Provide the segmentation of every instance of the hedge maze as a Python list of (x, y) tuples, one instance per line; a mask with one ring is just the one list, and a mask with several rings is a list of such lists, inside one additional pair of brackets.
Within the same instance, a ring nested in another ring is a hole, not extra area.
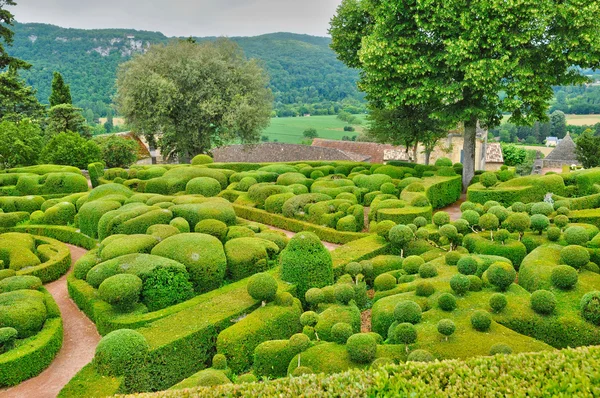
[[(397, 393), (405, 386), (416, 394), (449, 394), (430, 374), (456, 375), (445, 386), (460, 395), (479, 395), (473, 369), (518, 363), (531, 381), (545, 372), (544, 362), (569, 363), (573, 358), (598, 362), (600, 354), (587, 346), (600, 345), (600, 173), (596, 169), (521, 178), (508, 168), (476, 175), (457, 218), (443, 210), (461, 199), (461, 166), (442, 158), (433, 166), (394, 162), (384, 165), (343, 162), (311, 162), (280, 164), (217, 164), (203, 154), (188, 165), (135, 166), (128, 170), (89, 165), (91, 191), (80, 171), (50, 165), (1, 173), (0, 254), (0, 386), (13, 385), (36, 375), (51, 363), (62, 343), (61, 313), (43, 285), (68, 273), (71, 261), (65, 242), (89, 249), (67, 275), (70, 298), (92, 320), (103, 337), (92, 360), (61, 391), (62, 398), (164, 391), (158, 395), (277, 395), (283, 393), (353, 391), (358, 395), (376, 394), (374, 387)], [(579, 372), (571, 365), (563, 365), (571, 380), (540, 390), (550, 394), (597, 394), (598, 371)], [(486, 393), (503, 394), (524, 388), (518, 378), (507, 378)], [(329, 251), (322, 242), (338, 244)], [(416, 384), (416, 376), (430, 381)]]

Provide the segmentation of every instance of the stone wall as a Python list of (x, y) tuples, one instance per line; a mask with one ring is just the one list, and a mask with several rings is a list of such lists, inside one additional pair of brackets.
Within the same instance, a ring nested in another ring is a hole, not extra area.
[(263, 143), (265, 144), (247, 145), (234, 145), (213, 149), (212, 154), (215, 162), (246, 162), (253, 163), (276, 162), (313, 161), (369, 161), (370, 157), (363, 155), (342, 151), (335, 148), (328, 148), (313, 146), (291, 144), (275, 143)]

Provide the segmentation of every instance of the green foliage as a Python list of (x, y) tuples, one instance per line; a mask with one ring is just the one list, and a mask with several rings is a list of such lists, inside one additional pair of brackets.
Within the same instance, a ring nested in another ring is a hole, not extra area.
[(288, 282), (295, 284), (298, 297), (303, 298), (308, 289), (315, 287), (319, 288), (333, 283), (333, 269), (331, 256), (329, 252), (323, 245), (318, 237), (314, 234), (310, 232), (301, 232), (293, 237), (281, 254), (280, 259), (282, 271), (282, 279)]
[(515, 166), (523, 164), (525, 162), (527, 154), (525, 149), (512, 144), (502, 144), (502, 151), (504, 159), (504, 164), (508, 166)]
[(40, 157), (46, 162), (54, 164), (74, 166), (84, 170), (87, 165), (101, 160), (101, 153), (99, 147), (95, 142), (86, 140), (78, 134), (70, 132), (62, 132), (52, 137), (45, 147)]
[(585, 294), (582, 298), (580, 304), (581, 313), (584, 319), (598, 326), (600, 325), (600, 291), (593, 291)]
[(336, 300), (342, 304), (346, 305), (355, 298), (355, 291), (352, 285), (345, 283), (340, 283), (335, 286), (335, 294)]
[(590, 255), (588, 251), (584, 248), (580, 246), (576, 245), (571, 245), (563, 248), (560, 253), (560, 259), (562, 263), (572, 267), (576, 269), (580, 269), (589, 263), (590, 259)]
[(127, 168), (138, 160), (138, 146), (135, 140), (126, 138), (116, 135), (112, 135), (107, 138), (99, 139), (98, 142), (101, 152), (103, 161), (107, 168)]
[(513, 266), (506, 262), (496, 262), (491, 265), (484, 274), (487, 278), (490, 283), (498, 288), (502, 291), (507, 290), (510, 285), (515, 281), (517, 275), (515, 270)]
[(123, 375), (126, 370), (133, 366), (138, 366), (145, 358), (149, 350), (149, 346), (144, 336), (135, 330), (125, 329), (121, 329), (108, 334), (101, 339), (96, 348), (94, 359), (94, 364), (99, 373), (108, 376), (118, 376)]
[(418, 270), (419, 276), (422, 278), (433, 278), (437, 276), (438, 274), (437, 269), (435, 265), (431, 263), (425, 263), (420, 266)]
[(5, 278), (0, 281), (0, 293), (6, 293), (21, 290), (39, 290), (42, 286), (42, 280), (36, 276), (24, 275), (18, 275)]
[(461, 274), (466, 275), (473, 275), (477, 272), (478, 264), (477, 260), (473, 257), (469, 256), (464, 256), (459, 260), (457, 264), (457, 269)]
[(0, 355), (8, 351), (14, 347), (14, 344), (18, 334), (17, 330), (11, 327), (2, 327), (0, 330)]
[(439, 307), (444, 311), (450, 312), (457, 308), (457, 302), (455, 296), (449, 293), (442, 293), (438, 298), (437, 302)]
[(350, 359), (355, 362), (360, 363), (371, 363), (375, 358), (377, 350), (377, 342), (370, 334), (353, 334), (348, 340), (346, 346)]
[(193, 194), (202, 195), (206, 197), (213, 197), (218, 195), (221, 191), (221, 187), (220, 183), (216, 179), (208, 177), (198, 177), (189, 181), (186, 186), (186, 194)]
[(589, 234), (587, 230), (583, 227), (579, 226), (571, 226), (564, 231), (564, 238), (568, 245), (575, 245), (584, 246), (588, 243), (589, 239)]
[(274, 277), (270, 274), (266, 273), (259, 273), (252, 276), (248, 281), (247, 290), (249, 295), (254, 299), (260, 301), (273, 301), (277, 293), (278, 286), (277, 282)]
[(470, 281), (468, 277), (464, 275), (460, 274), (455, 274), (450, 280), (450, 286), (457, 295), (461, 296), (468, 292), (470, 285)]
[(340, 322), (333, 325), (331, 329), (331, 341), (340, 344), (345, 344), (348, 340), (354, 333), (351, 325), (344, 322)]
[(414, 325), (410, 323), (400, 323), (393, 328), (390, 333), (389, 339), (391, 343), (396, 344), (404, 344), (406, 345), (415, 343), (417, 339), (417, 331)]
[(43, 147), (42, 135), (39, 125), (29, 120), (23, 120), (17, 123), (6, 120), (0, 122), (0, 166), (4, 169), (16, 167), (28, 166), (36, 164)]
[(407, 360), (409, 362), (433, 362), (435, 358), (434, 357), (429, 351), (422, 349), (418, 349), (414, 351), (413, 351), (408, 355)]
[(86, 122), (86, 121), (82, 114), (82, 109), (66, 103), (64, 104), (59, 104), (51, 107), (48, 114), (46, 133), (47, 135), (52, 136), (66, 132), (74, 132), (83, 137), (90, 138), (91, 136), (90, 129)]
[(496, 174), (491, 172), (486, 172), (480, 176), (480, 182), (484, 187), (488, 188), (492, 187), (498, 183), (498, 180)]
[(151, 312), (172, 306), (190, 299), (194, 296), (194, 289), (187, 273), (173, 268), (157, 267), (148, 274), (144, 276), (143, 285), (141, 296), (142, 301)]
[(210, 164), (214, 162), (212, 158), (210, 156), (203, 154), (199, 154), (194, 157), (191, 162), (192, 165), (201, 165)]
[(600, 165), (600, 160), (597, 155), (600, 151), (600, 137), (594, 136), (592, 132), (585, 132), (577, 138), (576, 143), (576, 150), (577, 158), (585, 168), (591, 168), (596, 167)]
[(375, 278), (374, 283), (374, 287), (376, 291), (385, 291), (390, 290), (396, 287), (396, 278), (392, 275), (388, 273), (384, 273), (384, 274), (379, 275)]
[(484, 332), (488, 331), (491, 325), (492, 319), (490, 315), (487, 311), (477, 310), (472, 314), (470, 319), (472, 327), (477, 331)]
[[(121, 112), (136, 130), (149, 132), (164, 131), (158, 144), (163, 154), (175, 153), (185, 160), (236, 139), (244, 142), (258, 142), (261, 132), (268, 124), (271, 111), (272, 97), (270, 90), (266, 88), (268, 79), (266, 74), (255, 60), (246, 60), (240, 47), (228, 39), (220, 39), (215, 42), (197, 44), (179, 40), (166, 45), (152, 46), (148, 52), (120, 66), (117, 83), (117, 96)], [(184, 83), (192, 79), (207, 80), (210, 75), (215, 83), (199, 91)], [(172, 61), (186, 59), (186, 66)], [(211, 107), (206, 101), (211, 97)], [(140, 98), (140, 93), (146, 94)]]
[(496, 293), (491, 296), (490, 295), (489, 302), (490, 307), (495, 313), (499, 313), (502, 312), (505, 307), (506, 307), (508, 303), (507, 299), (505, 295), (501, 293)]
[(421, 281), (423, 282), (418, 283), (416, 287), (415, 293), (417, 296), (424, 297), (428, 297), (432, 295), (435, 291), (435, 289), (432, 283), (425, 281)]
[(557, 304), (557, 300), (555, 296), (552, 292), (545, 290), (538, 290), (533, 292), (530, 299), (530, 303), (531, 307), (536, 313), (544, 315), (548, 315), (553, 313), (555, 308)]
[(403, 323), (407, 322), (412, 324), (416, 324), (420, 322), (422, 317), (422, 312), (421, 308), (418, 304), (413, 301), (409, 300), (405, 300), (398, 303), (394, 309), (394, 319), (399, 323)]
[(3, 327), (12, 327), (18, 331), (18, 338), (26, 338), (34, 335), (42, 329), (47, 319), (47, 309), (43, 293), (33, 290), (16, 290), (0, 294), (0, 324)]
[(568, 265), (560, 265), (552, 270), (551, 277), (552, 284), (559, 289), (568, 290), (572, 288), (577, 284), (578, 280), (578, 273), (576, 269)]
[(453, 334), (456, 330), (456, 324), (450, 319), (443, 319), (438, 322), (437, 327), (438, 332), (447, 338)]
[(201, 233), (210, 235), (215, 237), (224, 243), (228, 230), (227, 225), (223, 222), (218, 220), (210, 219), (206, 219), (199, 222), (195, 225), (194, 231), (197, 233)]
[(63, 78), (60, 73), (55, 71), (53, 75), (52, 86), (51, 84), (52, 91), (49, 100), (50, 106), (53, 107), (57, 105), (66, 104), (72, 104), (72, 100), (69, 85), (65, 83)]
[(142, 289), (142, 281), (138, 276), (129, 274), (118, 274), (105, 279), (100, 285), (98, 289), (98, 293), (101, 299), (116, 307), (120, 311), (126, 312), (132, 310), (139, 300)]

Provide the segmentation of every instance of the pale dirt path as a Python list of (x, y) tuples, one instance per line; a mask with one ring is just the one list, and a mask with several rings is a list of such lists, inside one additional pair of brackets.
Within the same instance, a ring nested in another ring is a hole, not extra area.
[(438, 210), (434, 212), (443, 211), (449, 213), (450, 217), (451, 220), (454, 221), (461, 218), (462, 214), (460, 207), (466, 200), (466, 196), (464, 193), (459, 200), (451, 205), (444, 208)]
[[(0, 391), (0, 398), (52, 398), (57, 396), (60, 391), (83, 366), (87, 365), (93, 358), (96, 346), (101, 338), (96, 329), (95, 325), (78, 308), (68, 296), (66, 275), (56, 281), (44, 286), (49, 291), (59, 306), (63, 323), (63, 345), (57, 356), (48, 368), (39, 375), (14, 387)], [(67, 244), (71, 252), (73, 265), (87, 250)]]

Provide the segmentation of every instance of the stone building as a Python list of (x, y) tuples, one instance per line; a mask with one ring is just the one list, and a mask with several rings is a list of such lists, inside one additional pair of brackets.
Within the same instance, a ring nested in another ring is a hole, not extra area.
[(548, 156), (543, 159), (543, 169), (559, 169), (563, 166), (580, 165), (582, 164), (577, 160), (576, 149), (576, 145), (568, 132), (567, 135), (562, 139)]

